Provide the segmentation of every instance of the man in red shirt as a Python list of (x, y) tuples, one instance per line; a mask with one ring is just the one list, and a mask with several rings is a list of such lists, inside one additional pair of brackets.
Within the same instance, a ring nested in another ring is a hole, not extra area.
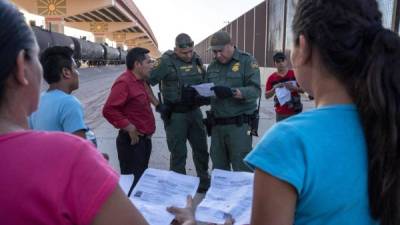
[(131, 189), (135, 186), (143, 173), (148, 167), (149, 160), (152, 147), (151, 136), (155, 130), (155, 119), (150, 105), (151, 99), (148, 93), (148, 87), (145, 80), (148, 79), (151, 70), (153, 66), (152, 61), (148, 55), (149, 50), (142, 48), (133, 48), (128, 53), (126, 57), (126, 62), (127, 70), (118, 77), (112, 86), (110, 94), (103, 108), (103, 116), (115, 127), (120, 130), (116, 142), (118, 157), (120, 164), (121, 174), (134, 174), (134, 180)]
[[(294, 75), (294, 71), (288, 69), (286, 57), (284, 53), (280, 52), (274, 54), (273, 58), (275, 66), (277, 69), (277, 71), (270, 75), (268, 79), (266, 84), (266, 88), (265, 97), (268, 99), (274, 95), (276, 118), (276, 122), (280, 121), (298, 113), (302, 112), (302, 105), (299, 93), (303, 92), (301, 88), (297, 85), (296, 79)], [(276, 90), (279, 88), (282, 93), (286, 91), (290, 92), (290, 100), (283, 104), (281, 104), (276, 95)]]

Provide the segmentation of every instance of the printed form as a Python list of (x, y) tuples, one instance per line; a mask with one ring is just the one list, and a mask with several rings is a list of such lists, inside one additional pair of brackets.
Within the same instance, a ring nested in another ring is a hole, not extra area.
[(195, 196), (199, 183), (199, 178), (191, 176), (179, 174), (175, 172), (149, 168), (144, 173), (132, 192), (130, 199), (142, 214), (150, 225), (170, 225), (175, 216), (166, 211), (166, 208), (170, 206), (185, 207), (186, 205), (188, 195)]
[(224, 223), (226, 218), (230, 216), (234, 218), (236, 224), (250, 224), (250, 220), (253, 191), (253, 183), (254, 177), (253, 173), (245, 172), (237, 172), (214, 169), (212, 173), (211, 185), (203, 201), (198, 206), (196, 212), (196, 220), (204, 222), (222, 224)]
[(204, 97), (208, 97), (215, 96), (215, 95), (214, 91), (210, 90), (213, 86), (214, 88), (214, 83), (204, 83), (202, 84), (196, 85), (192, 85), (192, 86), (199, 94), (200, 95)]

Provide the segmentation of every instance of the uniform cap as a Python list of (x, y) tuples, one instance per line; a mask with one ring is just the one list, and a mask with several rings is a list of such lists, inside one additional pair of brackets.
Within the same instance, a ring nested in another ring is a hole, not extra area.
[(231, 43), (231, 38), (229, 34), (227, 32), (223, 31), (219, 31), (212, 35), (210, 42), (210, 49), (213, 50), (219, 50), (223, 49), (225, 45)]
[(175, 40), (175, 46), (181, 48), (189, 48), (193, 47), (194, 43), (189, 35), (184, 33), (182, 33), (178, 35)]

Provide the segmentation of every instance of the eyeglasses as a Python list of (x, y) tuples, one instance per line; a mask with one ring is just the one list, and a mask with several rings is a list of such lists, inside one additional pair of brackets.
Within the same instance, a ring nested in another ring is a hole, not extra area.
[(178, 45), (179, 48), (189, 48), (193, 47), (194, 43), (193, 40), (192, 42), (181, 44)]

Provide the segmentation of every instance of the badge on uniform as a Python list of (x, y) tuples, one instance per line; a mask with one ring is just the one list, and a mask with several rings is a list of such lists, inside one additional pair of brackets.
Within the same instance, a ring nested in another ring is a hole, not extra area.
[(190, 72), (192, 69), (192, 65), (188, 66), (182, 66), (181, 65), (180, 70), (187, 72)]
[(155, 68), (159, 66), (161, 61), (161, 58), (157, 58), (159, 59), (156, 59), (153, 66), (155, 67)]
[(233, 72), (235, 72), (239, 71), (240, 67), (240, 63), (239, 62), (235, 62), (237, 63), (233, 64), (232, 69)]

